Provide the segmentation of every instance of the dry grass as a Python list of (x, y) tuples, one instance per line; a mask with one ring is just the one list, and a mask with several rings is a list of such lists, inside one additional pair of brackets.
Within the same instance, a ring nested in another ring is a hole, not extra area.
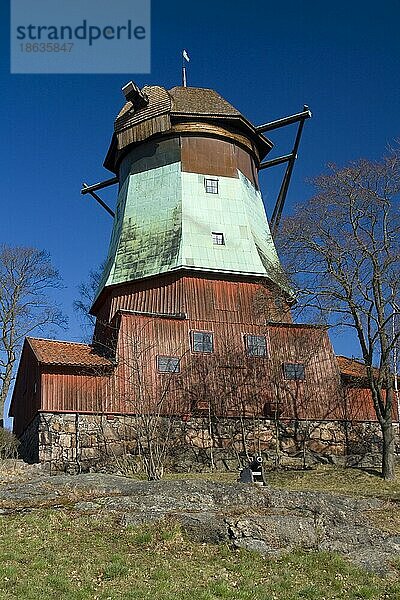
[[(32, 512), (0, 516), (0, 600), (37, 600), (41, 599), (86, 600), (194, 600), (221, 600), (303, 600), (334, 600), (339, 599), (400, 600), (400, 582), (387, 581), (353, 567), (342, 558), (328, 553), (296, 551), (277, 559), (266, 558), (250, 552), (234, 550), (225, 544), (216, 546), (194, 543), (185, 539), (179, 528), (173, 521), (137, 528), (123, 527), (119, 520), (103, 514), (82, 516), (67, 507), (69, 503), (95, 496), (95, 490), (82, 490), (73, 486), (57, 499), (64, 507), (60, 509), (40, 508)], [(387, 500), (385, 507), (366, 516), (378, 526), (389, 531), (400, 531), (400, 511), (394, 501), (400, 500), (400, 477), (394, 482), (384, 482), (375, 474), (357, 470), (326, 466), (307, 471), (267, 472), (268, 485), (279, 489), (321, 491), (358, 496), (376, 496)], [(237, 481), (238, 473), (168, 474), (166, 479), (190, 479), (218, 481), (226, 483)], [(13, 475), (17, 475), (19, 466), (16, 462)], [(11, 462), (5, 471), (12, 468)]]
[(389, 502), (389, 500), (383, 508), (370, 511), (364, 513), (366, 517), (372, 525), (389, 533), (400, 535), (400, 505), (396, 502)]
[[(353, 468), (346, 468), (329, 465), (321, 465), (312, 469), (304, 470), (289, 469), (276, 471), (272, 470), (265, 473), (268, 485), (275, 488), (296, 491), (318, 491), (358, 497), (376, 497), (400, 501), (400, 464), (396, 470), (397, 478), (393, 481), (384, 481), (377, 471), (370, 471)], [(191, 479), (229, 483), (237, 482), (239, 472), (211, 472), (199, 473), (178, 474), (170, 473), (165, 475), (164, 479)]]
[(8, 459), (0, 460), (0, 481), (3, 483), (8, 483), (21, 481), (26, 479), (27, 475), (27, 465), (20, 460), (10, 458)]
[(320, 491), (359, 497), (375, 497), (396, 500), (400, 500), (400, 466), (397, 467), (396, 473), (397, 477), (394, 481), (384, 481), (377, 472), (351, 468), (344, 468), (328, 465), (309, 470), (301, 471), (271, 471), (267, 473), (267, 480), (270, 485), (277, 488), (298, 491)]
[(74, 512), (49, 510), (0, 518), (0, 600), (53, 600), (146, 600), (219, 600), (300, 600), (309, 598), (314, 600), (365, 599), (376, 600), (400, 598), (400, 585), (356, 569), (338, 556), (319, 552), (294, 552), (278, 559), (266, 558), (251, 552), (235, 550), (224, 544), (216, 546), (190, 542), (185, 539), (177, 525), (172, 521), (140, 528), (122, 527), (119, 522), (108, 517), (98, 518), (77, 516)]

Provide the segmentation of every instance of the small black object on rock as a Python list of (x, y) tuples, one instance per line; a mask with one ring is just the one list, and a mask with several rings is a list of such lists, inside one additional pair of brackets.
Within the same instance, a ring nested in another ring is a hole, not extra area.
[(263, 460), (261, 456), (256, 456), (251, 458), (249, 464), (241, 470), (239, 478), (239, 482), (244, 483), (256, 483), (260, 485), (266, 485), (262, 464)]

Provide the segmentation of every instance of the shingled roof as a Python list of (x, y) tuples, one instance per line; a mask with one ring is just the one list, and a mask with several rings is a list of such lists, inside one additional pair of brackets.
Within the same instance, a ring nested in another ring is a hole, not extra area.
[(172, 100), (172, 114), (206, 115), (209, 116), (229, 116), (238, 117), (242, 116), (240, 112), (215, 91), (209, 88), (179, 87), (178, 86), (169, 90)]
[(135, 109), (131, 101), (126, 102), (116, 118), (114, 126), (114, 135), (104, 163), (105, 167), (115, 172), (120, 153), (131, 144), (143, 141), (156, 134), (168, 132), (174, 124), (183, 121), (199, 119), (219, 123), (224, 122), (236, 128), (252, 139), (259, 149), (261, 158), (265, 156), (271, 149), (273, 145), (271, 141), (262, 134), (257, 132), (255, 127), (233, 106), (214, 90), (207, 88), (183, 87), (177, 86), (167, 90), (161, 86), (143, 86), (142, 93), (147, 97), (148, 103), (139, 109)]
[(33, 338), (28, 337), (27, 341), (35, 355), (39, 363), (50, 365), (63, 365), (89, 367), (107, 367), (112, 367), (113, 363), (105, 357), (97, 353), (92, 345), (72, 342)]
[[(336, 357), (340, 372), (344, 376), (361, 379), (365, 379), (367, 375), (366, 369), (365, 365), (361, 359), (356, 359), (343, 356), (336, 356)], [(375, 375), (377, 376), (379, 372), (377, 368), (374, 368)]]
[[(148, 105), (135, 111), (132, 102), (127, 101), (116, 118), (114, 128), (116, 133), (119, 134), (125, 130), (138, 127), (142, 123), (142, 127), (138, 130), (132, 136), (133, 141), (139, 141), (147, 137), (153, 133), (153, 130), (149, 128), (149, 124), (153, 124), (154, 132), (167, 130), (171, 127), (170, 114), (172, 106), (172, 99), (168, 92), (160, 86), (145, 86), (142, 91), (148, 97)], [(124, 144), (124, 139), (119, 139), (119, 145)], [(147, 123), (147, 127), (143, 127), (143, 123)]]

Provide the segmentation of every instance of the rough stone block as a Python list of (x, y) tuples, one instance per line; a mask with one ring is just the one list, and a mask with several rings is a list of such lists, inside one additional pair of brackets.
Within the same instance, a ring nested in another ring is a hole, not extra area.
[(69, 433), (74, 434), (76, 433), (76, 426), (75, 422), (69, 422), (67, 421), (63, 426), (62, 428), (65, 433)]
[(51, 449), (51, 460), (53, 461), (57, 461), (62, 459), (62, 448), (58, 446), (52, 446)]
[(202, 431), (197, 432), (193, 430), (186, 434), (186, 438), (185, 442), (189, 445), (199, 448), (207, 448), (212, 447), (213, 443), (208, 432)]
[(334, 438), (334, 432), (330, 429), (323, 428), (321, 431), (321, 440), (326, 441), (332, 441)]
[(318, 440), (314, 439), (315, 440), (310, 440), (307, 445), (308, 448), (314, 452), (325, 454), (327, 450), (327, 445), (322, 442)]
[(260, 441), (261, 442), (267, 443), (271, 442), (274, 438), (274, 433), (272, 430), (264, 429), (260, 431), (258, 438)]
[(100, 449), (98, 448), (82, 448), (81, 451), (81, 456), (82, 460), (88, 459), (99, 458), (100, 454)]
[(45, 446), (51, 444), (52, 440), (52, 437), (50, 433), (46, 431), (41, 431), (39, 434), (39, 444)]
[(61, 447), (65, 448), (69, 448), (72, 446), (72, 442), (71, 435), (70, 435), (66, 433), (62, 433), (59, 437), (59, 443)]
[(86, 433), (80, 433), (78, 437), (80, 447), (91, 447), (95, 446), (99, 444), (99, 440), (97, 435), (90, 434)]
[(69, 461), (76, 458), (76, 453), (75, 449), (71, 448), (63, 448), (63, 459), (67, 461)]
[(333, 439), (337, 442), (345, 442), (346, 438), (346, 436), (345, 431), (338, 427), (338, 428), (334, 430), (333, 435)]
[(280, 446), (283, 449), (291, 448), (295, 446), (296, 446), (296, 441), (294, 438), (288, 437), (284, 437), (279, 440)]

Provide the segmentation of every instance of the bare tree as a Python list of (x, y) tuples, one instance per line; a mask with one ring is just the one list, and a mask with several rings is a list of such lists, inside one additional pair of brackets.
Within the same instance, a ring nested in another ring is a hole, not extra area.
[[(142, 466), (149, 480), (157, 480), (162, 478), (166, 459), (174, 443), (173, 436), (176, 419), (184, 410), (178, 400), (177, 383), (181, 376), (181, 362), (185, 355), (180, 348), (174, 348), (173, 357), (160, 357), (154, 339), (153, 324), (150, 319), (143, 319), (139, 322), (130, 324), (128, 331), (122, 333), (118, 342), (120, 348), (118, 369), (115, 385), (115, 398), (130, 417), (130, 427), (135, 439)], [(160, 376), (154, 379), (154, 368), (157, 364)], [(160, 359), (164, 359), (161, 367)]]
[(284, 221), (280, 237), (281, 254), (289, 272), (297, 283), (299, 306), (331, 325), (350, 327), (358, 339), (377, 418), (381, 428), (383, 441), (382, 462), (382, 474), (385, 479), (394, 479), (394, 437), (392, 423), (393, 400), (394, 396), (393, 353), (400, 336), (400, 330), (391, 331), (398, 310), (400, 290), (400, 228), (399, 205), (400, 179), (400, 153), (396, 149), (377, 162), (360, 160), (342, 168), (330, 164), (330, 173), (314, 179), (317, 194)]
[(96, 319), (93, 315), (90, 314), (90, 310), (99, 290), (106, 263), (104, 261), (98, 268), (90, 271), (87, 281), (83, 282), (78, 286), (79, 298), (74, 301), (73, 305), (74, 309), (80, 318), (83, 327), (85, 340), (90, 342), (92, 337)]
[[(210, 466), (214, 469), (214, 448), (223, 447), (226, 442), (221, 438), (219, 430), (219, 421), (229, 417), (235, 417), (240, 427), (241, 445), (243, 453), (249, 458), (251, 452), (255, 451), (254, 445), (250, 444), (248, 440), (248, 430), (244, 421), (253, 421), (255, 440), (257, 423), (262, 411), (263, 402), (261, 398), (265, 395), (264, 384), (265, 366), (262, 361), (255, 361), (245, 356), (240, 346), (240, 340), (220, 339), (218, 350), (215, 354), (192, 356), (190, 360), (184, 360), (183, 376), (178, 383), (182, 400), (188, 406), (190, 411), (194, 416), (203, 418), (210, 445)], [(231, 440), (233, 449), (236, 450), (236, 441)]]
[(26, 336), (39, 331), (49, 333), (52, 326), (63, 327), (67, 324), (57, 304), (48, 295), (49, 289), (60, 287), (60, 278), (58, 272), (52, 264), (48, 253), (34, 248), (20, 247), (13, 247), (2, 245), (0, 249), (0, 396), (0, 407), (1, 427), (3, 422), (4, 405), (14, 377), (14, 369), (18, 354), (23, 341)]
[[(115, 344), (120, 344), (123, 349), (118, 355), (118, 369), (115, 379), (115, 386), (113, 390), (113, 400), (120, 405), (129, 417), (130, 429), (133, 435), (142, 467), (149, 480), (162, 479), (164, 466), (171, 444), (171, 437), (177, 412), (176, 399), (176, 381), (180, 379), (181, 366), (180, 362), (184, 355), (179, 348), (173, 353), (180, 358), (176, 370), (168, 364), (166, 372), (160, 375), (157, 386), (151, 374), (157, 359), (157, 351), (151, 333), (151, 320), (146, 319), (131, 326), (128, 332), (124, 332), (119, 338), (118, 328), (107, 323), (101, 323), (108, 331), (109, 339), (96, 340), (96, 347), (106, 354), (112, 356), (116, 354)], [(86, 341), (90, 342), (96, 319), (89, 312), (98, 291), (105, 266), (103, 262), (98, 269), (90, 271), (88, 280), (79, 286), (79, 299), (74, 301), (74, 308), (82, 320)], [(106, 455), (109, 451), (106, 432), (102, 439), (106, 447)], [(105, 414), (105, 407), (100, 407), (99, 415)]]

